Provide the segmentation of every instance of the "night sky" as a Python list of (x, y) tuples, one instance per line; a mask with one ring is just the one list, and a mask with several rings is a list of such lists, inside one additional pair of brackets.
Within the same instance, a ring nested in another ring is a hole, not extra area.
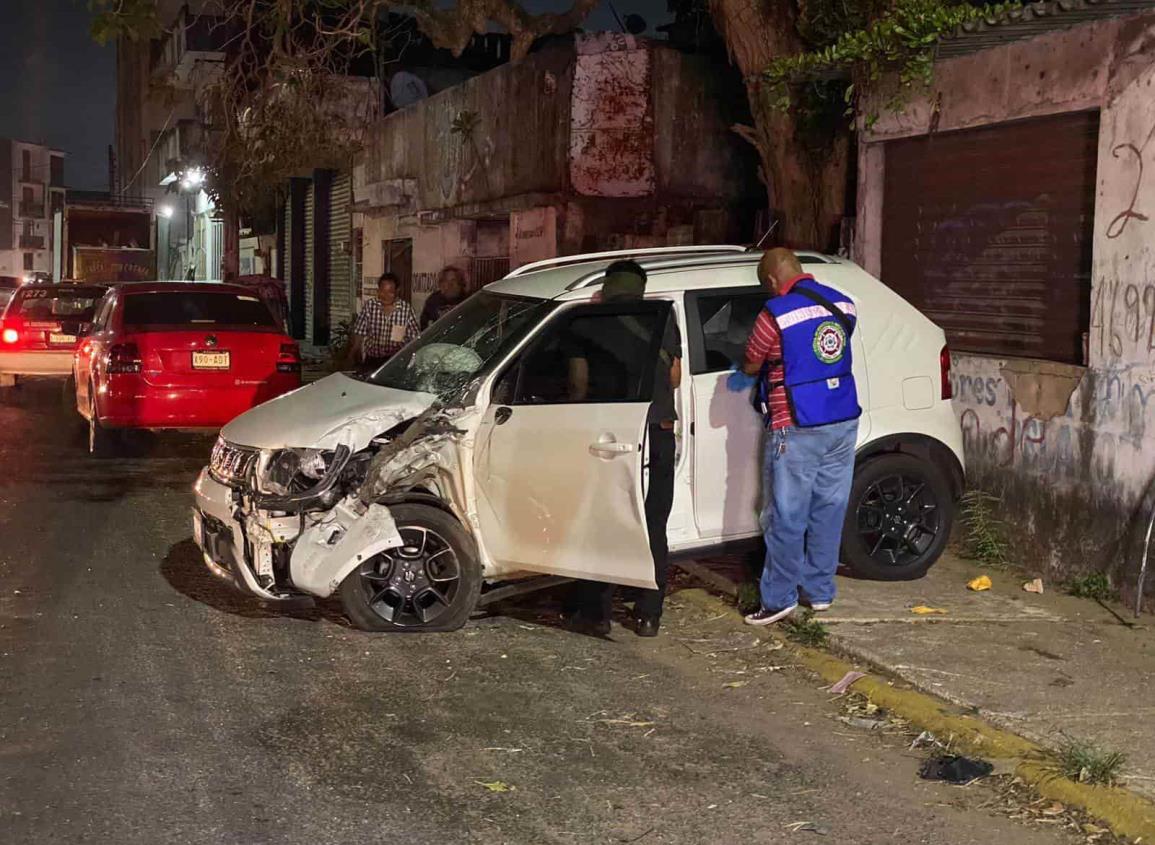
[[(4, 21), (0, 28), (0, 136), (47, 144), (66, 152), (66, 183), (71, 188), (108, 189), (107, 147), (114, 141), (115, 97), (115, 47), (95, 45), (89, 34), (90, 15), (85, 0), (0, 0)], [(667, 20), (666, 0), (614, 0), (619, 14), (638, 13), (653, 27)], [(585, 23), (588, 30), (617, 30), (609, 0), (604, 0)], [(571, 0), (528, 0), (526, 6), (532, 11), (559, 11), (569, 7)]]

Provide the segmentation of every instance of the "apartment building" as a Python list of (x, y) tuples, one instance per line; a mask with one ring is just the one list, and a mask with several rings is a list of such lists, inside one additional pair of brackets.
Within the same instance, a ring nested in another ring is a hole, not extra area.
[(64, 153), (46, 146), (17, 140), (0, 138), (0, 275), (21, 276), (30, 279), (38, 275), (51, 276), (53, 249), (53, 214), (64, 205)]

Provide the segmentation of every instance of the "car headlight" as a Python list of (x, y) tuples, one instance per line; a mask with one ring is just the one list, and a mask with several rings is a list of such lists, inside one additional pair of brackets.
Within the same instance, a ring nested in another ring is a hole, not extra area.
[(282, 449), (271, 453), (262, 461), (258, 475), (258, 485), (261, 492), (282, 496), (304, 491), (326, 475), (333, 452), (316, 449)]

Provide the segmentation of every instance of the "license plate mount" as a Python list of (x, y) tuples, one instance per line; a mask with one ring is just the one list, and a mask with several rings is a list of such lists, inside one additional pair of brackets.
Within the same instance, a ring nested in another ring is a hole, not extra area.
[(193, 369), (202, 370), (228, 370), (231, 365), (231, 355), (229, 351), (193, 351), (192, 356), (192, 365)]

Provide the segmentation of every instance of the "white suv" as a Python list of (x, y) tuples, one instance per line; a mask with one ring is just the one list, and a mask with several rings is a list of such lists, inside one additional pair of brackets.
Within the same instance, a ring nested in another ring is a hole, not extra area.
[[(685, 376), (677, 393), (679, 423), (674, 506), (668, 526), (672, 554), (699, 554), (759, 537), (762, 427), (746, 393), (730, 392), (725, 382), (767, 297), (755, 281), (758, 256), (737, 247), (695, 247), (569, 257), (526, 266), (469, 298), (368, 378), (337, 374), (259, 406), (227, 424), (195, 486), (194, 534), (210, 569), (251, 594), (272, 601), (338, 593), (352, 622), (369, 630), (449, 630), (461, 625), (475, 607), (530, 587), (574, 577), (642, 587), (655, 586), (644, 517), (646, 419), (658, 338), (671, 309), (682, 332)], [(942, 331), (881, 283), (848, 260), (803, 253), (800, 260), (819, 280), (853, 298), (860, 318), (853, 338), (855, 374), (862, 406), (856, 470), (842, 546), (842, 561), (860, 576), (892, 580), (918, 578), (935, 562), (948, 538), (963, 477), (961, 430), (950, 404), (949, 358)], [(624, 254), (639, 260), (650, 275), (645, 302), (591, 305), (608, 263)], [(581, 402), (571, 399), (569, 365), (579, 347), (590, 373)]]

